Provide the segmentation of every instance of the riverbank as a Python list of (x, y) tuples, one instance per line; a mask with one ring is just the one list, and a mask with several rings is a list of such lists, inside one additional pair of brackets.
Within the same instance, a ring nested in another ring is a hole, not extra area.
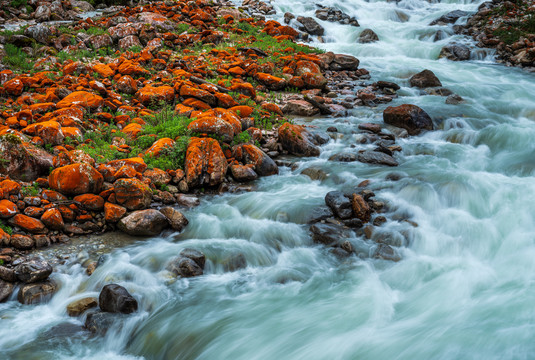
[(532, 1), (526, 0), (520, 0), (516, 1), (499, 1), (485, 2), (478, 8), (478, 12), (469, 19), (461, 32), (470, 36), (478, 42), (478, 46), (494, 48), (498, 56), (498, 61), (504, 63), (505, 65), (522, 67), (529, 71), (535, 71), (535, 6)]

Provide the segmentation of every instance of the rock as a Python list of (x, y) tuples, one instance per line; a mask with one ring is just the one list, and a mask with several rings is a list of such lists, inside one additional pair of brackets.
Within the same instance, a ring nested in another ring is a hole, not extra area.
[(53, 35), (49, 27), (39, 24), (40, 25), (35, 25), (27, 27), (24, 31), (24, 34), (42, 44), (46, 44), (49, 42), (49, 38)]
[(58, 109), (67, 108), (74, 106), (80, 106), (91, 110), (95, 110), (101, 106), (104, 101), (102, 97), (86, 91), (76, 91), (71, 93), (64, 98), (59, 102), (55, 105)]
[(117, 203), (125, 207), (129, 210), (136, 210), (145, 209), (150, 206), (152, 198), (152, 191), (148, 185), (136, 179), (123, 179), (125, 178), (117, 180), (114, 184), (114, 191)]
[(448, 96), (445, 102), (447, 104), (456, 105), (462, 103), (466, 102), (465, 101), (462, 97), (456, 94), (453, 94)]
[(304, 100), (287, 100), (282, 109), (284, 114), (309, 117), (317, 114), (321, 111), (317, 108), (316, 108), (310, 103)]
[(439, 25), (444, 25), (454, 23), (460, 18), (468, 15), (469, 13), (465, 11), (459, 10), (455, 10), (446, 14), (435, 20), (430, 23), (430, 26)]
[(203, 271), (202, 267), (197, 264), (193, 259), (186, 257), (180, 256), (172, 261), (166, 268), (173, 273), (178, 276), (185, 277), (192, 277), (199, 276), (203, 275)]
[(10, 245), (16, 249), (21, 250), (27, 250), (32, 249), (35, 245), (35, 241), (29, 236), (19, 234), (15, 234), (10, 236)]
[(344, 70), (353, 71), (357, 70), (359, 65), (359, 61), (356, 57), (348, 55), (340, 54), (335, 54), (333, 59), (329, 66), (330, 69), (336, 71), (340, 71)]
[(379, 244), (375, 251), (374, 250), (373, 258), (387, 260), (396, 262), (402, 259), (401, 258), (396, 252), (390, 245), (383, 244)]
[(88, 193), (99, 193), (103, 183), (103, 176), (93, 167), (91, 165), (77, 163), (54, 169), (50, 174), (48, 179), (50, 187), (54, 190), (67, 195), (76, 195)]
[(265, 73), (257, 73), (255, 76), (257, 80), (265, 86), (270, 90), (274, 91), (278, 91), (283, 89), (288, 85), (287, 81), (283, 78), (278, 77)]
[(311, 180), (318, 180), (322, 181), (326, 179), (328, 175), (321, 169), (313, 167), (309, 167), (301, 171), (301, 174), (304, 175), (308, 176)]
[(48, 152), (29, 143), (23, 142), (20, 137), (13, 134), (0, 135), (0, 173), (9, 175), (11, 178), (26, 181), (33, 181), (39, 177), (48, 173), (53, 164), (53, 157)]
[(320, 154), (320, 150), (314, 137), (311, 133), (302, 126), (285, 123), (278, 129), (279, 140), (285, 150), (296, 156), (317, 156)]
[(137, 300), (129, 294), (127, 290), (123, 287), (117, 284), (108, 284), (103, 287), (100, 293), (98, 302), (101, 310), (105, 312), (117, 313), (121, 313), (128, 314), (137, 311), (138, 307)]
[(19, 290), (17, 298), (20, 303), (28, 305), (41, 303), (49, 300), (57, 289), (57, 285), (52, 281), (49, 280), (44, 282), (27, 284), (22, 286)]
[(187, 226), (189, 222), (187, 218), (180, 212), (177, 210), (171, 207), (164, 207), (159, 210), (165, 217), (166, 217), (170, 224), (171, 228), (177, 231), (181, 231)]
[(331, 209), (327, 206), (321, 206), (313, 209), (307, 218), (307, 223), (312, 224), (310, 223), (315, 223), (333, 217), (334, 215)]
[(324, 33), (324, 29), (317, 21), (310, 17), (306, 17), (300, 16), (296, 19), (299, 24), (298, 25), (299, 30), (303, 31), (311, 35), (322, 36)]
[(82, 195), (76, 196), (73, 200), (80, 203), (83, 207), (85, 209), (91, 211), (100, 211), (103, 209), (105, 201), (104, 200), (101, 196), (92, 194), (84, 194)]
[(0, 218), (4, 219), (8, 219), (12, 217), (18, 213), (19, 211), (16, 205), (12, 202), (8, 200), (0, 200)]
[(39, 234), (47, 232), (45, 226), (41, 221), (22, 214), (17, 214), (9, 220), (9, 223), (22, 229), (27, 232), (34, 234)]
[(439, 59), (442, 58), (446, 58), (453, 61), (462, 61), (469, 60), (471, 51), (466, 45), (459, 44), (450, 44), (443, 47), (439, 55)]
[(405, 104), (395, 107), (390, 106), (386, 108), (383, 113), (383, 121), (387, 124), (406, 129), (410, 135), (417, 135), (423, 130), (433, 130), (433, 122), (427, 113), (422, 109), (415, 105)]
[[(134, 97), (139, 100), (142, 104), (146, 106), (157, 105), (161, 102), (165, 102), (169, 103), (173, 101), (175, 96), (175, 93), (173, 88), (169, 86), (164, 86), (154, 87), (149, 85), (137, 91)], [(122, 74), (126, 74), (123, 71)]]
[(247, 266), (247, 261), (245, 257), (242, 253), (238, 253), (230, 256), (222, 261), (222, 264), (225, 271), (229, 271), (232, 272), (237, 270), (246, 268)]
[(44, 22), (49, 20), (51, 15), (51, 10), (49, 5), (41, 5), (36, 8), (34, 15), (34, 17), (37, 22)]
[(371, 217), (371, 210), (368, 204), (362, 196), (354, 193), (352, 196), (351, 204), (354, 215), (360, 220), (364, 223), (366, 223), (370, 221)]
[(41, 218), (42, 223), (48, 228), (50, 229), (59, 230), (63, 229), (65, 224), (60, 211), (59, 210), (55, 208), (50, 208), (52, 209), (47, 209), (43, 214)]
[(343, 193), (338, 191), (332, 191), (327, 193), (325, 197), (325, 202), (337, 217), (341, 219), (348, 219), (353, 216), (352, 205), (350, 200), (346, 197), (345, 197)]
[(80, 315), (86, 311), (97, 306), (98, 302), (96, 298), (92, 297), (87, 297), (89, 298), (83, 298), (72, 302), (67, 306), (66, 311), (67, 309), (67, 314), (72, 317), (76, 317)]
[(52, 273), (53, 269), (49, 263), (41, 259), (37, 258), (32, 258), (25, 261), (15, 267), (14, 269), (17, 280), (26, 283), (33, 283), (42, 281), (47, 279), (51, 273)]
[(379, 39), (377, 35), (373, 30), (369, 29), (364, 29), (359, 36), (359, 38), (358, 42), (361, 43), (370, 43), (379, 41)]
[(152, 209), (148, 209), (146, 210), (141, 210), (135, 211), (129, 215), (121, 219), (118, 224), (118, 228), (125, 233), (135, 236), (153, 236), (158, 235), (170, 225), (166, 217), (159, 211)]
[(106, 202), (104, 206), (104, 213), (106, 222), (112, 223), (116, 223), (117, 222), (126, 214), (127, 210), (125, 207), (107, 202)]
[(365, 150), (367, 151), (360, 152), (357, 157), (358, 161), (365, 163), (372, 164), (377, 164), (391, 166), (398, 166), (398, 163), (393, 157), (382, 152), (377, 151)]
[(193, 260), (197, 263), (201, 269), (204, 269), (206, 259), (205, 255), (201, 252), (195, 249), (189, 248), (185, 248), (180, 252), (180, 256), (192, 259)]
[(315, 242), (320, 243), (327, 246), (334, 247), (340, 247), (344, 242), (350, 235), (350, 230), (340, 225), (328, 223), (317, 223), (309, 227), (312, 233), (312, 237)]
[(234, 130), (231, 124), (223, 119), (215, 117), (204, 117), (193, 121), (188, 125), (188, 129), (193, 133), (207, 134), (216, 136), (224, 142), (230, 143), (233, 139), (235, 135)]
[(97, 334), (102, 336), (105, 335), (109, 328), (113, 326), (116, 320), (120, 315), (112, 313), (100, 311), (90, 311), (87, 315), (84, 327), (92, 333)]
[(442, 86), (440, 81), (431, 70), (424, 70), (423, 71), (412, 76), (409, 81), (411, 87), (425, 88), (432, 87), (438, 87)]
[(254, 145), (248, 144), (235, 147), (234, 152), (235, 158), (241, 160), (244, 164), (248, 164), (253, 165), (254, 171), (260, 176), (268, 176), (278, 174), (278, 167), (272, 159), (260, 149)]
[(204, 186), (202, 185), (214, 186), (219, 185), (224, 179), (227, 172), (227, 161), (221, 148), (217, 140), (206, 138), (192, 138), (188, 146), (186, 155), (185, 168), (186, 181), (189, 187)]
[(345, 153), (340, 153), (330, 156), (328, 160), (331, 161), (348, 162), (352, 162), (357, 160), (357, 155), (356, 155), (352, 153), (344, 152)]
[(3, 280), (0, 280), (0, 303), (4, 302), (4, 301), (10, 297), (13, 292), (14, 288), (14, 285), (10, 283)]
[(255, 180), (258, 178), (258, 174), (254, 171), (251, 165), (247, 166), (248, 165), (231, 165), (230, 168), (232, 176), (236, 181), (241, 182), (246, 182)]

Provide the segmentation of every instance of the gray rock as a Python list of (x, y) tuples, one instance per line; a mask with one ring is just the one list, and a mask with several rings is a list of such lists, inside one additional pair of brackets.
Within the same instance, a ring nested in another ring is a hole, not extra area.
[(326, 206), (321, 206), (313, 209), (307, 218), (307, 223), (312, 224), (310, 223), (315, 223), (333, 217), (334, 215), (330, 207)]
[(397, 127), (406, 129), (410, 135), (417, 135), (423, 130), (433, 130), (433, 124), (429, 115), (422, 109), (415, 105), (405, 104), (400, 106), (394, 107), (391, 106), (386, 108), (383, 113), (383, 121), (386, 123)]
[(118, 228), (122, 231), (130, 235), (137, 236), (154, 236), (159, 234), (170, 225), (166, 217), (159, 211), (152, 209), (145, 210), (141, 210), (135, 211), (126, 217), (122, 218), (118, 224)]
[(47, 26), (40, 24), (36, 25), (30, 26), (24, 30), (24, 34), (27, 36), (32, 38), (38, 42), (43, 44), (47, 44), (49, 42), (49, 38), (53, 35), (51, 31)]
[(336, 216), (341, 219), (348, 219), (353, 216), (353, 212), (351, 202), (342, 192), (336, 191), (332, 191), (327, 193), (325, 197), (325, 201), (327, 206), (331, 209)]
[(468, 15), (468, 12), (460, 10), (455, 10), (446, 14), (435, 20), (430, 23), (431, 26), (436, 25), (443, 25), (455, 23), (459, 18), (463, 17)]
[(201, 269), (204, 269), (206, 259), (205, 255), (201, 252), (195, 249), (189, 248), (185, 248), (180, 252), (180, 256), (192, 259), (194, 261), (198, 264)]
[(203, 270), (196, 261), (190, 258), (183, 256), (181, 256), (173, 260), (172, 260), (166, 268), (173, 273), (178, 276), (185, 277), (192, 277), (199, 276), (203, 275)]
[(453, 61), (462, 61), (469, 60), (471, 51), (466, 45), (452, 43), (443, 47), (439, 55), (439, 59), (442, 58), (446, 58)]
[(381, 259), (386, 260), (397, 262), (397, 261), (401, 260), (401, 258), (391, 246), (384, 244), (379, 244), (375, 251), (374, 250), (373, 258)]
[(0, 280), (0, 303), (6, 300), (13, 292), (14, 288), (13, 284), (10, 283), (3, 280)]
[(364, 29), (359, 36), (359, 38), (358, 42), (361, 43), (370, 43), (379, 41), (378, 35), (372, 30), (370, 29)]
[(305, 169), (301, 171), (301, 174), (304, 175), (308, 176), (311, 180), (318, 180), (322, 181), (326, 179), (327, 178), (327, 174), (322, 170), (318, 168), (312, 167)]
[(109, 284), (104, 286), (100, 293), (99, 298), (99, 306), (102, 311), (106, 312), (119, 313), (123, 313), (128, 314), (137, 311), (138, 307), (138, 304), (135, 298), (132, 297), (125, 288), (117, 284)]
[(300, 30), (305, 32), (311, 35), (322, 36), (324, 33), (324, 29), (317, 21), (310, 17), (305, 17), (299, 16), (298, 18), (297, 16), (297, 21), (300, 25), (298, 26)]
[(448, 96), (445, 102), (447, 104), (456, 105), (462, 103), (466, 102), (465, 101), (462, 97), (456, 94), (453, 94)]
[(328, 246), (335, 247), (341, 247), (345, 240), (351, 235), (350, 230), (341, 225), (334, 224), (328, 223), (316, 223), (310, 227), (312, 234), (313, 240), (318, 243)]
[(359, 65), (359, 61), (356, 57), (348, 55), (340, 54), (335, 54), (333, 60), (330, 64), (330, 69), (333, 70), (337, 71), (346, 70), (353, 71), (357, 70)]
[(423, 88), (434, 87), (442, 86), (440, 81), (435, 75), (432, 71), (426, 69), (421, 72), (414, 75), (409, 79), (410, 86), (413, 87)]
[(171, 207), (164, 207), (159, 210), (167, 219), (168, 220), (171, 227), (173, 229), (177, 231), (181, 231), (187, 226), (189, 222), (188, 220), (182, 213), (175, 209)]
[(33, 283), (42, 281), (47, 279), (53, 270), (49, 263), (41, 259), (34, 258), (25, 261), (14, 268), (16, 277), (20, 281), (26, 283)]
[(222, 261), (222, 264), (225, 270), (225, 271), (229, 271), (232, 272), (237, 270), (242, 269), (247, 267), (247, 263), (246, 259), (244, 255), (240, 253), (236, 254), (234, 254)]
[(348, 162), (353, 162), (357, 160), (357, 156), (356, 155), (352, 153), (345, 152), (343, 153), (335, 154), (330, 157), (329, 156), (329, 161)]
[(97, 311), (90, 311), (87, 316), (84, 327), (92, 333), (101, 335), (105, 335), (108, 329), (113, 326), (116, 320), (123, 318), (120, 314), (116, 314), (107, 312)]
[(49, 6), (50, 5), (41, 5), (36, 8), (35, 14), (34, 12), (34, 17), (37, 22), (44, 22), (49, 20), (51, 15), (51, 10)]
[(10, 282), (12, 283), (17, 281), (16, 274), (14, 270), (10, 268), (8, 268), (4, 266), (0, 266), (0, 279), (6, 281), (6, 282)]
[(365, 163), (371, 164), (375, 164), (391, 166), (398, 166), (398, 162), (391, 156), (382, 152), (366, 150), (358, 154), (358, 161)]
[(52, 281), (49, 280), (44, 282), (38, 283), (34, 283), (23, 285), (20, 289), (17, 298), (20, 303), (28, 305), (31, 304), (35, 304), (45, 302), (50, 299), (57, 289), (57, 285)]

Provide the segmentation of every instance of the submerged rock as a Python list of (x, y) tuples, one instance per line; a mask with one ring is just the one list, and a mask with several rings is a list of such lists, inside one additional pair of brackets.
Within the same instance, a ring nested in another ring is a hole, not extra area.
[(382, 152), (377, 151), (365, 150), (367, 151), (360, 152), (357, 157), (358, 161), (365, 163), (371, 164), (375, 164), (391, 166), (398, 166), (398, 162), (391, 156)]
[(57, 289), (57, 284), (49, 280), (44, 282), (27, 284), (22, 286), (19, 291), (17, 298), (20, 303), (28, 305), (40, 303), (48, 301), (50, 299)]
[(359, 38), (358, 42), (361, 43), (370, 43), (379, 41), (379, 37), (378, 36), (373, 30), (369, 29), (364, 29), (359, 36)]
[(442, 58), (446, 58), (453, 61), (462, 61), (469, 60), (471, 51), (467, 45), (457, 44), (453, 43), (455, 44), (450, 44), (443, 47), (439, 55), (439, 59)]
[(383, 121), (387, 124), (406, 129), (410, 135), (418, 135), (423, 130), (433, 130), (433, 123), (429, 115), (422, 109), (415, 105), (405, 104), (395, 107), (390, 106), (386, 108), (383, 113)]

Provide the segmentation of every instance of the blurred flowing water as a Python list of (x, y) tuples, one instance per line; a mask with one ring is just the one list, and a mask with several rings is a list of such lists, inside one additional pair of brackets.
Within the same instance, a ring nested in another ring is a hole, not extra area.
[[(319, 21), (326, 29), (325, 43), (313, 44), (326, 50), (356, 55), (375, 80), (393, 81), (403, 86), (393, 104), (414, 103), (431, 114), (439, 130), (397, 141), (404, 149), (397, 157), (400, 166), (394, 169), (357, 163), (327, 162), (328, 156), (348, 149), (356, 141), (352, 132), (360, 122), (381, 122), (384, 107), (355, 109), (349, 118), (319, 118), (309, 123), (323, 129), (335, 125), (344, 136), (325, 145), (319, 158), (293, 159), (298, 169), (281, 168), (281, 175), (260, 179), (254, 192), (205, 198), (199, 207), (185, 213), (191, 222), (185, 233), (140, 240), (113, 252), (108, 261), (89, 278), (77, 262), (67, 262), (53, 275), (61, 289), (47, 305), (25, 306), (13, 301), (0, 305), (0, 346), (2, 358), (15, 359), (499, 359), (531, 359), (535, 357), (535, 260), (535, 176), (535, 75), (495, 64), (492, 54), (479, 53), (469, 62), (436, 60), (442, 46), (452, 41), (471, 43), (457, 34), (433, 43), (434, 32), (439, 29), (452, 33), (449, 26), (427, 26), (431, 21), (452, 10), (475, 11), (482, 1), (440, 1), (405, 0), (398, 2), (349, 0), (324, 0), (321, 5), (337, 7), (360, 21), (360, 28)], [(369, 259), (375, 243), (357, 238), (351, 240), (360, 255), (341, 261), (311, 241), (305, 216), (332, 190), (351, 190), (364, 179), (372, 180), (370, 188), (391, 207), (384, 230), (401, 236), (407, 246), (398, 248), (404, 259), (397, 263)], [(68, 318), (65, 308), (73, 299), (97, 295), (104, 284), (114, 281), (126, 287), (140, 301), (140, 311), (116, 323), (104, 337), (92, 337), (80, 329), (84, 319)], [(166, 263), (186, 247), (200, 249), (208, 258), (204, 277), (171, 281), (164, 271)], [(420, 96), (418, 91), (408, 87), (408, 77), (424, 69), (431, 69), (447, 87), (467, 100), (464, 105), (446, 105), (442, 96)], [(280, 22), (285, 11), (313, 17), (315, 4), (306, 0), (274, 0)], [(225, 259), (238, 252), (245, 256), (248, 267), (234, 272), (225, 272)], [(321, 183), (299, 174), (305, 167), (321, 168), (330, 175)], [(357, 44), (358, 34), (367, 27), (378, 33), (380, 43)], [(398, 181), (386, 180), (394, 170), (402, 178)], [(419, 225), (415, 228), (399, 219), (410, 218)], [(410, 18), (401, 23), (400, 11)]]

